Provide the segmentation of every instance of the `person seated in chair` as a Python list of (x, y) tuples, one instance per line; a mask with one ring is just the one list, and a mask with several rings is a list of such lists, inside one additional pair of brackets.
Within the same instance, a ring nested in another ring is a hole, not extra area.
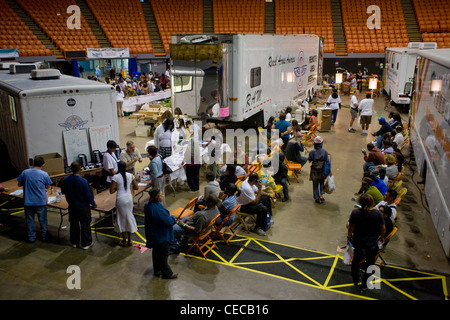
[(286, 159), (293, 162), (298, 163), (302, 165), (302, 167), (306, 164), (307, 160), (307, 158), (301, 155), (301, 151), (302, 153), (304, 151), (304, 147), (302, 142), (303, 136), (302, 138), (301, 132), (297, 132), (295, 137), (289, 141), (284, 152)]
[(256, 224), (254, 231), (260, 235), (264, 236), (266, 235), (265, 230), (267, 227), (267, 214), (272, 215), (272, 210), (271, 205), (270, 196), (262, 190), (262, 184), (257, 173), (253, 172), (249, 176), (247, 180), (243, 181), (240, 188), (240, 194), (237, 199), (237, 203), (241, 204), (240, 211), (244, 213), (255, 214), (256, 216)]
[(374, 206), (378, 209), (383, 206), (387, 206), (391, 209), (391, 213), (390, 218), (393, 223), (397, 215), (397, 206), (395, 203), (396, 197), (397, 199), (397, 191), (392, 189), (388, 189), (384, 195), (384, 196), (383, 200), (378, 203)]
[(192, 216), (185, 217), (177, 222), (173, 227), (173, 229), (175, 240), (171, 244), (171, 251), (175, 253), (182, 249), (186, 248), (190, 237), (199, 235), (200, 233), (219, 213), (217, 206), (218, 199), (212, 195), (209, 195), (206, 199), (205, 203), (206, 207), (203, 209), (194, 213)]
[[(225, 186), (223, 193), (225, 197), (222, 201), (218, 201), (217, 206), (220, 212), (220, 216), (217, 220), (215, 224), (220, 225), (229, 213), (236, 207), (237, 203), (237, 196), (236, 198), (237, 187), (234, 183), (230, 183)], [(232, 224), (236, 215), (234, 213), (226, 222), (223, 226), (228, 226)]]

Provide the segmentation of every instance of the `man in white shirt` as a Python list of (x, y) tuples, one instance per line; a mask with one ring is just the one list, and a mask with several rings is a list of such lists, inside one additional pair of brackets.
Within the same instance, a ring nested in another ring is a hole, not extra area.
[(403, 145), (405, 140), (403, 135), (402, 132), (403, 129), (402, 126), (398, 126), (393, 130), (395, 130), (395, 134), (396, 133), (394, 137), (393, 142), (395, 142), (397, 146), (397, 148), (399, 148)]
[(357, 89), (352, 96), (350, 102), (350, 110), (351, 116), (350, 125), (348, 131), (352, 133), (356, 132), (356, 131), (352, 126), (354, 122), (354, 121), (358, 115), (358, 104), (357, 96), (359, 95), (359, 91)]
[(390, 218), (393, 223), (397, 216), (397, 207), (395, 203), (396, 197), (397, 199), (397, 194), (396, 190), (390, 189), (388, 189), (385, 194), (384, 196), (384, 200), (378, 203), (375, 207), (377, 210), (381, 206), (386, 205), (390, 207), (391, 209), (391, 214)]
[(271, 217), (271, 207), (270, 198), (266, 195), (262, 194), (262, 184), (259, 180), (259, 177), (257, 173), (251, 173), (248, 178), (248, 179), (243, 182), (240, 187), (240, 194), (236, 201), (241, 204), (240, 211), (245, 213), (256, 214), (256, 225), (254, 231), (262, 236), (266, 235), (264, 230), (267, 226), (267, 212)]
[(360, 117), (361, 117), (360, 121), (362, 128), (362, 133), (360, 134), (367, 136), (368, 134), (368, 129), (371, 123), (372, 115), (372, 109), (374, 102), (374, 101), (371, 97), (371, 93), (367, 93), (366, 98), (360, 101), (358, 108), (359, 109)]

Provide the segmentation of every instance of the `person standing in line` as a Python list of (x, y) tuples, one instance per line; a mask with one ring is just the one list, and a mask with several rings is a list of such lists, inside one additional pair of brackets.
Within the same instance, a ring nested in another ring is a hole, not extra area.
[[(148, 166), (150, 175), (151, 184), (153, 188), (158, 188), (162, 193), (165, 197), (165, 177), (163, 171), (163, 164), (162, 159), (159, 155), (156, 146), (148, 146), (147, 151), (149, 156), (150, 162)], [(163, 204), (165, 207), (165, 201), (163, 196)]]
[(313, 183), (313, 195), (315, 202), (320, 204), (324, 203), (325, 199), (323, 198), (325, 177), (323, 171), (324, 164), (328, 159), (328, 153), (323, 147), (323, 137), (317, 136), (314, 140), (314, 149), (309, 152), (308, 160), (311, 164), (310, 179)]
[(116, 88), (116, 97), (117, 113), (118, 117), (122, 117), (124, 116), (123, 109), (123, 104), (125, 96), (125, 95), (120, 86), (121, 85), (116, 85), (115, 90)]
[(19, 175), (17, 179), (19, 187), (23, 187), (23, 192), (24, 208), (26, 220), (28, 240), (30, 243), (34, 243), (36, 238), (35, 214), (37, 214), (40, 225), (42, 241), (48, 241), (49, 236), (48, 232), (47, 209), (47, 191), (53, 183), (46, 171), (42, 170), (45, 164), (45, 160), (41, 157), (34, 157), (33, 168), (26, 169)]
[(333, 92), (329, 97), (327, 101), (327, 105), (332, 109), (331, 126), (332, 124), (333, 126), (337, 119), (337, 115), (340, 108), (341, 110), (341, 101), (337, 91), (333, 90)]
[(118, 164), (118, 173), (112, 177), (110, 189), (111, 194), (117, 191), (116, 200), (116, 208), (117, 216), (114, 230), (122, 235), (122, 240), (120, 243), (121, 246), (132, 246), (131, 234), (137, 232), (137, 225), (133, 213), (133, 195), (131, 189), (138, 190), (138, 184), (131, 173), (126, 172), (126, 163), (121, 160)]
[(284, 153), (284, 151), (289, 141), (291, 134), (292, 128), (291, 124), (287, 121), (286, 120), (286, 115), (282, 112), (279, 116), (279, 120), (274, 123), (275, 129), (279, 130), (279, 135), (281, 138), (283, 142), (283, 144), (281, 148)]
[[(374, 208), (374, 201), (371, 195), (367, 194), (363, 194), (359, 200), (360, 208), (353, 210), (349, 219), (349, 225), (347, 238), (354, 248), (354, 254), (351, 266), (351, 275), (355, 286), (359, 284), (360, 279), (359, 272), (360, 268), (364, 271), (364, 275), (361, 281), (363, 289), (367, 288), (367, 280), (372, 273), (367, 273), (367, 268), (370, 266), (375, 264), (375, 258), (379, 249), (378, 242), (384, 242), (385, 230), (385, 224), (384, 219), (380, 211)], [(360, 264), (365, 258), (365, 263), (360, 267)]]
[(99, 78), (101, 77), (101, 71), (98, 65), (96, 67), (96, 77)]
[(185, 167), (187, 182), (191, 193), (195, 193), (199, 191), (199, 172), (201, 165), (201, 153), (198, 141), (193, 135), (189, 141), (189, 143), (185, 152), (183, 161), (179, 167)]
[(163, 192), (158, 188), (152, 188), (149, 192), (149, 201), (144, 205), (145, 221), (145, 231), (147, 242), (145, 247), (153, 248), (152, 258), (153, 264), (153, 273), (155, 277), (161, 277), (164, 279), (174, 279), (179, 275), (173, 272), (168, 263), (170, 244), (175, 240), (174, 236), (173, 227), (176, 223), (175, 217), (163, 206), (164, 198)]
[(81, 166), (78, 161), (74, 161), (71, 165), (72, 174), (64, 178), (61, 183), (61, 191), (66, 197), (68, 205), (70, 229), (70, 242), (75, 249), (81, 242), (81, 248), (85, 250), (92, 246), (91, 224), (91, 207), (96, 209), (96, 205), (93, 192), (87, 180), (80, 175), (81, 170)]
[(103, 154), (103, 169), (102, 174), (107, 177), (105, 178), (106, 182), (105, 185), (108, 189), (109, 188), (112, 180), (112, 177), (116, 174), (118, 170), (118, 165), (117, 167), (118, 160), (116, 156), (115, 152), (118, 146), (116, 142), (110, 139), (107, 143), (107, 150), (108, 151)]
[(360, 118), (360, 123), (362, 128), (362, 132), (361, 135), (366, 136), (368, 135), (368, 130), (371, 123), (372, 117), (372, 110), (374, 102), (374, 101), (371, 97), (371, 93), (367, 93), (365, 99), (361, 100), (358, 106)]
[(362, 90), (362, 84), (363, 78), (363, 74), (361, 70), (360, 69), (356, 75), (357, 89), (360, 93)]
[(131, 141), (127, 141), (126, 145), (126, 149), (122, 151), (119, 157), (119, 160), (125, 162), (127, 167), (126, 171), (134, 175), (135, 173), (135, 164), (138, 160), (138, 162), (142, 162), (143, 160), (141, 155), (139, 151), (135, 146), (134, 142), (130, 140)]
[(353, 124), (355, 120), (358, 116), (358, 100), (357, 98), (359, 94), (359, 92), (357, 89), (352, 96), (350, 102), (350, 110), (351, 118), (349, 127), (348, 131), (352, 133), (356, 132), (357, 131), (353, 128)]
[(154, 133), (154, 143), (157, 148), (159, 153), (163, 159), (172, 155), (172, 133), (175, 129), (174, 122), (172, 118), (168, 119), (165, 119), (163, 123), (157, 127)]

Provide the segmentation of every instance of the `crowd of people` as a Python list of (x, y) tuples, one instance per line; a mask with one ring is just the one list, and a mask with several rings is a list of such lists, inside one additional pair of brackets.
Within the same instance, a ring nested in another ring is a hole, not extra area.
[[(260, 164), (259, 170), (249, 172), (250, 162), (248, 157), (239, 146), (227, 163), (218, 168), (208, 165), (205, 176), (206, 184), (203, 194), (198, 197), (193, 215), (181, 218), (171, 215), (165, 204), (165, 186), (164, 159), (171, 156), (175, 141), (186, 141), (186, 150), (180, 167), (184, 168), (190, 192), (200, 194), (200, 145), (198, 139), (201, 128), (167, 111), (154, 134), (154, 144), (147, 147), (147, 155), (150, 160), (147, 169), (150, 179), (149, 202), (144, 206), (147, 246), (153, 249), (154, 275), (171, 280), (177, 277), (168, 264), (168, 255), (186, 249), (190, 238), (201, 233), (214, 218), (217, 226), (227, 218), (227, 226), (234, 222), (235, 215), (227, 217), (238, 204), (240, 212), (255, 215), (255, 226), (253, 231), (263, 237), (273, 223), (272, 208), (276, 198), (274, 191), (278, 185), (282, 187), (283, 202), (290, 200), (288, 186), (288, 169), (285, 162), (297, 163), (303, 167), (309, 164), (313, 199), (318, 204), (324, 204), (325, 184), (327, 177), (331, 176), (330, 157), (324, 146), (324, 139), (317, 135), (313, 140), (314, 146), (306, 158), (302, 131), (305, 125), (292, 118), (290, 106), (280, 114), (278, 119), (270, 118), (267, 125), (268, 156)], [(356, 209), (351, 213), (348, 223), (348, 241), (356, 248), (352, 266), (352, 275), (356, 285), (359, 281), (359, 263), (364, 259), (368, 265), (373, 262), (378, 246), (392, 230), (397, 216), (396, 203), (397, 194), (395, 189), (389, 188), (402, 170), (404, 158), (400, 149), (405, 140), (401, 118), (397, 113), (390, 113), (388, 119), (378, 118), (380, 129), (372, 133), (375, 139), (362, 150), (364, 160), (361, 187), (355, 195)], [(117, 154), (118, 143), (110, 139), (107, 143), (107, 150), (103, 155), (102, 177), (105, 185), (111, 194), (116, 194), (116, 217), (113, 230), (122, 236), (119, 245), (126, 247), (132, 245), (132, 236), (138, 229), (133, 213), (133, 190), (138, 190), (138, 182), (141, 176), (135, 172), (135, 164), (144, 160), (132, 141), (126, 142), (126, 148)], [(77, 161), (70, 165), (72, 173), (61, 181), (61, 190), (68, 202), (70, 229), (70, 241), (73, 247), (89, 248), (92, 244), (90, 225), (91, 219), (90, 209), (97, 207), (88, 181), (80, 175), (81, 167)], [(53, 184), (48, 175), (42, 168), (46, 164), (42, 158), (35, 158), (33, 167), (22, 172), (18, 179), (19, 185), (24, 186), (24, 200), (29, 242), (34, 242), (36, 238), (34, 215), (38, 215), (43, 241), (48, 239), (46, 216), (46, 190)], [(356, 94), (351, 98), (352, 120), (365, 109), (364, 105), (374, 104), (370, 96), (358, 103)], [(317, 123), (317, 110), (312, 109), (306, 123), (307, 128)], [(268, 173), (263, 169), (275, 159), (279, 160), (277, 169)], [(270, 139), (276, 132), (281, 139), (275, 145)], [(214, 147), (217, 143), (213, 137), (207, 144), (206, 148)], [(368, 131), (371, 115), (369, 120), (360, 122)], [(340, 108), (340, 101), (333, 97), (335, 105)], [(336, 122), (337, 112), (333, 118)]]

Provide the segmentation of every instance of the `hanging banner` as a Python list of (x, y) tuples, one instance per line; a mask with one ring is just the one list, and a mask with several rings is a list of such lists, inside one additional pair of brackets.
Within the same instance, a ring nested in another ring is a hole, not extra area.
[(19, 54), (17, 49), (0, 49), (0, 58), (14, 58), (19, 57)]
[(87, 48), (87, 58), (90, 59), (100, 59), (105, 58), (103, 59), (122, 58), (129, 58), (130, 54), (129, 53), (129, 48)]

